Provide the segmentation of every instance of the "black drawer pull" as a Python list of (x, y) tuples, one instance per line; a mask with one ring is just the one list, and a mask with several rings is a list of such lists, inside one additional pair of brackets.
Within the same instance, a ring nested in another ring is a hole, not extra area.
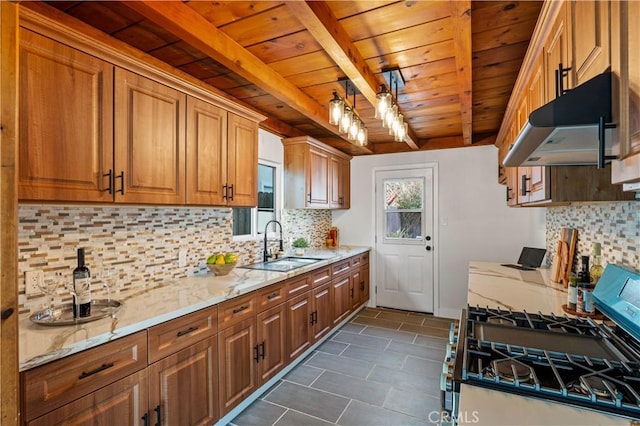
[(149, 424), (149, 415), (150, 414), (146, 413), (140, 418), (143, 420), (143, 424), (144, 426), (148, 426)]
[(114, 363), (112, 362), (107, 364), (103, 364), (99, 367), (89, 372), (84, 372), (79, 376), (79, 380), (84, 379), (88, 377), (108, 369), (114, 367)]
[(267, 297), (268, 300), (271, 300), (279, 296), (279, 293), (278, 292), (274, 292), (274, 293), (268, 296)]
[(242, 306), (233, 310), (232, 313), (235, 314), (239, 313), (249, 308), (247, 307), (249, 306), (244, 305), (246, 306)]
[(156, 426), (160, 426), (162, 425), (161, 418), (161, 408), (159, 404), (154, 410), (156, 412), (157, 416), (157, 421)]
[(199, 327), (191, 327), (185, 330), (177, 332), (177, 337), (181, 337), (185, 335), (189, 334), (199, 329), (197, 328)]

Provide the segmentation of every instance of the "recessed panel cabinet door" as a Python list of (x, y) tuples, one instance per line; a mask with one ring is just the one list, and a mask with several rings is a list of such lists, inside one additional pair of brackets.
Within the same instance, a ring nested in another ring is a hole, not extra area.
[(227, 170), (227, 112), (211, 104), (192, 97), (187, 97), (187, 146), (186, 150), (187, 160), (187, 189), (186, 204), (221, 205), (226, 204), (224, 188), (226, 184)]
[(332, 324), (331, 315), (332, 313), (330, 301), (330, 297), (329, 282), (314, 289), (312, 294), (313, 300), (313, 312), (314, 314), (312, 332), (313, 330), (313, 340), (317, 341), (330, 331)]
[(149, 79), (121, 69), (116, 69), (115, 78), (115, 181), (116, 201), (128, 203), (180, 204), (185, 203), (185, 114), (186, 95)]
[(289, 343), (289, 358), (293, 360), (307, 350), (311, 344), (312, 338), (311, 322), (312, 318), (312, 302), (308, 292), (291, 299), (287, 303), (287, 320)]
[(113, 66), (105, 62), (22, 28), (20, 34), (19, 104), (20, 110), (20, 138), (18, 158), (18, 198), (26, 200), (85, 201), (112, 201), (114, 196), (108, 192), (109, 178), (105, 176), (113, 166)]
[(165, 425), (210, 425), (218, 421), (218, 385), (217, 342), (216, 337), (211, 337), (163, 359), (149, 366), (149, 379), (150, 383), (149, 406), (150, 424)]
[(228, 188), (227, 205), (251, 207), (257, 206), (257, 178), (258, 156), (258, 124), (250, 120), (228, 113), (228, 145), (227, 182)]
[(219, 383), (221, 416), (225, 415), (257, 388), (256, 376), (257, 360), (256, 332), (255, 317), (253, 319), (245, 320), (219, 332)]
[(289, 361), (287, 356), (286, 313), (286, 304), (281, 304), (257, 315), (257, 339), (260, 360), (258, 364), (258, 376), (259, 385), (265, 383), (285, 366)]
[(309, 182), (308, 187), (308, 192), (307, 207), (316, 207), (329, 208), (329, 176), (330, 170), (329, 161), (330, 155), (326, 152), (311, 147), (309, 150), (309, 162), (310, 170), (307, 176)]
[(148, 383), (147, 370), (144, 369), (80, 398), (46, 414), (26, 423), (30, 426), (45, 426), (63, 424), (69, 424), (81, 426), (102, 425), (142, 425), (142, 418), (147, 414), (148, 394)]

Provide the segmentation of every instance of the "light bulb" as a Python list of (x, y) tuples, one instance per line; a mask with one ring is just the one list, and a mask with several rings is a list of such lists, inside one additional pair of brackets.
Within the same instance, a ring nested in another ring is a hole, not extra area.
[(351, 125), (352, 117), (352, 112), (350, 107), (346, 106), (345, 105), (343, 112), (339, 125), (339, 132), (343, 133), (347, 133)]
[(338, 125), (342, 116), (343, 111), (344, 107), (344, 103), (343, 101), (336, 92), (333, 92), (334, 97), (330, 100), (329, 105), (329, 123), (333, 125)]

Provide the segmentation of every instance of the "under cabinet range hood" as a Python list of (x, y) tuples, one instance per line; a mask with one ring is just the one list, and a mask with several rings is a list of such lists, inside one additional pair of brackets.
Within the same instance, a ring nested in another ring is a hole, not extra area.
[(522, 166), (587, 165), (597, 165), (603, 167), (606, 160), (616, 158), (611, 155), (611, 147), (606, 146), (606, 141), (611, 141), (612, 131), (612, 97), (611, 93), (612, 81), (612, 72), (606, 72), (595, 77), (569, 91), (531, 113), (526, 124), (502, 163), (507, 167)]

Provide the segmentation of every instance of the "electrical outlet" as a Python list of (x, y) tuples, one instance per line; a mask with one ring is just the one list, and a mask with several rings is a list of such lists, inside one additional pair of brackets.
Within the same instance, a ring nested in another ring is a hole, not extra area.
[(178, 258), (178, 267), (183, 268), (187, 266), (187, 258), (188, 250), (185, 248), (181, 248), (179, 249)]
[(27, 296), (31, 295), (42, 294), (40, 287), (44, 286), (43, 285), (44, 275), (42, 270), (34, 270), (30, 271), (25, 271), (25, 285), (26, 287), (25, 292)]

